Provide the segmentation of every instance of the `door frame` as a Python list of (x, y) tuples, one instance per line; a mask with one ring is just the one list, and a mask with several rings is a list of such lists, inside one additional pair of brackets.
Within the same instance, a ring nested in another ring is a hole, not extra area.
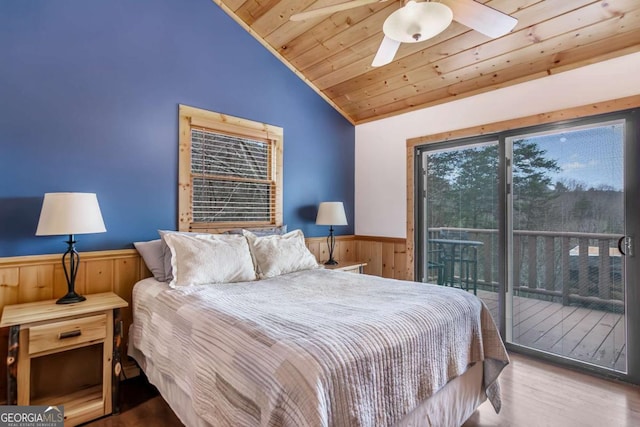
[[(640, 211), (640, 168), (630, 166), (640, 164), (640, 108), (640, 95), (607, 103), (606, 113), (594, 105), (580, 107), (548, 114), (543, 117), (534, 116), (425, 137), (407, 139), (407, 278), (418, 278), (419, 264), (413, 261), (421, 255), (418, 242), (422, 232), (419, 216), (419, 207), (415, 202), (421, 200), (424, 182), (418, 174), (422, 160), (421, 154), (427, 145), (437, 144), (439, 149), (467, 145), (471, 142), (498, 141), (500, 149), (500, 187), (503, 191), (500, 199), (499, 214), (500, 246), (499, 253), (500, 309), (498, 322), (502, 337), (506, 336), (505, 294), (509, 290), (504, 288), (503, 283), (512, 283), (511, 258), (507, 252), (509, 245), (508, 223), (507, 219), (506, 162), (505, 144), (506, 138), (523, 134), (557, 130), (570, 127), (620, 119), (626, 119), (624, 155), (625, 161), (625, 212), (626, 224), (625, 235), (631, 237), (636, 248), (625, 264), (627, 278), (640, 277), (640, 264), (637, 259), (640, 251), (640, 220), (629, 221), (635, 217), (631, 213)], [(596, 366), (508, 343), (506, 348), (555, 362), (576, 367), (601, 375), (640, 384), (640, 327), (635, 325), (640, 325), (640, 310), (631, 309), (640, 306), (640, 281), (628, 281), (626, 287), (625, 305), (627, 360), (627, 374), (621, 373)]]

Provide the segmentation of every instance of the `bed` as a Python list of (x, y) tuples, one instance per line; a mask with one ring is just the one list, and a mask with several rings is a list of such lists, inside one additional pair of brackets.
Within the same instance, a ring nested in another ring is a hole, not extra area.
[(498, 375), (509, 360), (488, 310), (477, 297), (457, 289), (312, 268), (257, 281), (200, 285), (173, 289), (153, 278), (142, 280), (133, 289), (134, 320), (130, 332), (129, 352), (186, 426), (370, 426), (415, 425), (452, 426), (462, 424), (488, 396), (496, 410), (500, 409)]
[(170, 288), (167, 284), (152, 278), (144, 279), (134, 286), (132, 303), (134, 319), (129, 335), (129, 352), (184, 424), (188, 426), (460, 426), (487, 397), (497, 412), (501, 409), (498, 375), (508, 363), (508, 357), (489, 311), (479, 298), (462, 290), (426, 284), (313, 268), (279, 274), (261, 279)]

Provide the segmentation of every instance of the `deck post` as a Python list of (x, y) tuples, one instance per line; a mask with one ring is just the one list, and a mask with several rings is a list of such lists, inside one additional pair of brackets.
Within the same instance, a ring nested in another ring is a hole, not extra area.
[(561, 254), (562, 276), (562, 306), (569, 306), (570, 282), (570, 267), (569, 263), (570, 247), (570, 238), (564, 235), (561, 239)]

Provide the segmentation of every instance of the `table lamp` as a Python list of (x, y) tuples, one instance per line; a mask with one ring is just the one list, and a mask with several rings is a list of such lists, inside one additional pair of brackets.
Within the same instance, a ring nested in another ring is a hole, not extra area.
[(339, 263), (333, 258), (333, 254), (335, 246), (335, 240), (333, 226), (347, 225), (347, 221), (344, 207), (342, 202), (322, 202), (319, 206), (316, 221), (317, 225), (330, 225), (329, 235), (327, 238), (327, 242), (329, 249), (329, 260), (325, 262), (325, 265), (336, 265)]
[(83, 301), (87, 298), (75, 293), (75, 281), (79, 265), (80, 257), (75, 248), (74, 234), (84, 234), (106, 232), (96, 194), (92, 193), (45, 193), (36, 234), (37, 236), (60, 235), (68, 235), (68, 248), (62, 257), (62, 263), (68, 286), (68, 293), (55, 303), (60, 304), (69, 304)]

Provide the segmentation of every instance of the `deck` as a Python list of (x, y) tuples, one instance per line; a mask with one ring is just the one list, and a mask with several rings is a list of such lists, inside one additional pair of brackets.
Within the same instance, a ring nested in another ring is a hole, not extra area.
[[(515, 296), (513, 307), (513, 342), (525, 346), (620, 371), (626, 371), (625, 322), (622, 314), (576, 306), (564, 306), (558, 303), (532, 298)], [(486, 304), (496, 320), (498, 315), (497, 293), (478, 290), (478, 295)]]

